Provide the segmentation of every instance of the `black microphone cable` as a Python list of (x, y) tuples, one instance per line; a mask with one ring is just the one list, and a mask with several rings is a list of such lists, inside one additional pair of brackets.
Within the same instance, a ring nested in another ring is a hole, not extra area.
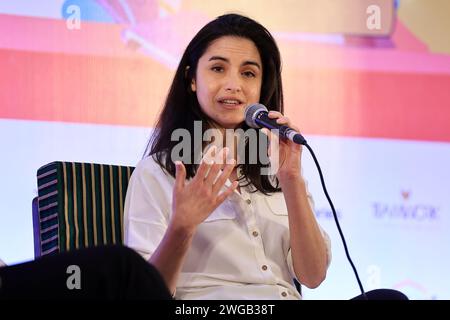
[(329, 204), (332, 210), (334, 219), (342, 241), (347, 258), (352, 268), (358, 283), (362, 296), (364, 300), (368, 300), (364, 289), (354, 264), (350, 256), (346, 242), (338, 220), (336, 212), (334, 206), (326, 188), (321, 168), (315, 155), (312, 149), (306, 141), (303, 144), (309, 151), (311, 154), (319, 173), (320, 178), (322, 187)]

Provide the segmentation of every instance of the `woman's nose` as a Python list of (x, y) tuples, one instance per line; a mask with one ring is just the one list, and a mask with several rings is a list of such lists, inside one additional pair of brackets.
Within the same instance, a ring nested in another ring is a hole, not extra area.
[(234, 75), (229, 75), (226, 80), (225, 86), (225, 90), (228, 91), (235, 92), (239, 92), (242, 90), (242, 86), (241, 81), (238, 76)]

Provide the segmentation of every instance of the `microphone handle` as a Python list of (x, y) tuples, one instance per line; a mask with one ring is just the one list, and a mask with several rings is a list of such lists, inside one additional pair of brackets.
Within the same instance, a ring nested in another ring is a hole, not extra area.
[(279, 130), (279, 134), (280, 136), (290, 140), (297, 144), (299, 144), (306, 145), (307, 143), (306, 139), (299, 133), (287, 126), (276, 123), (276, 119), (271, 119), (266, 116), (264, 118), (262, 113), (255, 118), (255, 123), (262, 127), (270, 129), (270, 130), (275, 129)]
[(259, 125), (262, 128), (267, 128), (271, 130), (274, 129), (278, 129), (281, 127), (280, 126), (276, 121), (276, 119), (274, 119), (268, 118), (267, 112), (260, 112), (255, 119), (255, 123)]
[[(306, 139), (299, 133), (292, 129), (288, 127), (286, 127), (287, 129), (285, 133), (284, 133), (286, 136), (286, 138), (292, 141), (297, 144), (306, 145), (307, 143)], [(281, 132), (281, 129), (280, 130)]]

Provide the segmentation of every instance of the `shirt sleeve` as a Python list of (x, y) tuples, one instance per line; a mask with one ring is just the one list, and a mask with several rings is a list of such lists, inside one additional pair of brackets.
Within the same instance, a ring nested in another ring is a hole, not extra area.
[[(134, 171), (130, 179), (126, 196), (124, 212), (124, 244), (137, 252), (147, 260), (149, 259), (160, 243), (166, 231), (168, 224), (171, 204), (168, 199), (167, 192), (164, 192), (164, 186), (167, 181), (161, 169), (155, 165), (151, 165), (151, 159), (142, 160), (138, 165)], [(166, 181), (161, 181), (164, 177)]]
[[(319, 225), (319, 227), (323, 237), (326, 246), (327, 262), (327, 268), (328, 268), (331, 262), (332, 257), (331, 246), (331, 241), (329, 236), (325, 230)], [(292, 276), (298, 281), (298, 280), (293, 267), (293, 262), (291, 252), (291, 248), (289, 248), (287, 258), (287, 262), (289, 270)], [(314, 213), (315, 209), (315, 205), (314, 200), (312, 196), (309, 192), (307, 187), (307, 194), (309, 203)]]

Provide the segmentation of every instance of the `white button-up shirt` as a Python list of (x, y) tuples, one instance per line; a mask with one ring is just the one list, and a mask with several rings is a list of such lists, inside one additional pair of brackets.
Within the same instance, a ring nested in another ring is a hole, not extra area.
[[(288, 226), (288, 213), (283, 193), (279, 192), (267, 196), (259, 192), (250, 193), (250, 187), (241, 187), (239, 192), (235, 191), (202, 223), (198, 227), (186, 256), (177, 284), (176, 299), (302, 299), (293, 283), (294, 273), (290, 247), (290, 238)], [(147, 157), (138, 164), (130, 179), (125, 203), (124, 222), (124, 243), (148, 260), (159, 245), (167, 229), (170, 218), (172, 205), (172, 195), (175, 179), (162, 169), (151, 157)], [(331, 259), (330, 243), (328, 235), (322, 230), (327, 245), (328, 263)]]

